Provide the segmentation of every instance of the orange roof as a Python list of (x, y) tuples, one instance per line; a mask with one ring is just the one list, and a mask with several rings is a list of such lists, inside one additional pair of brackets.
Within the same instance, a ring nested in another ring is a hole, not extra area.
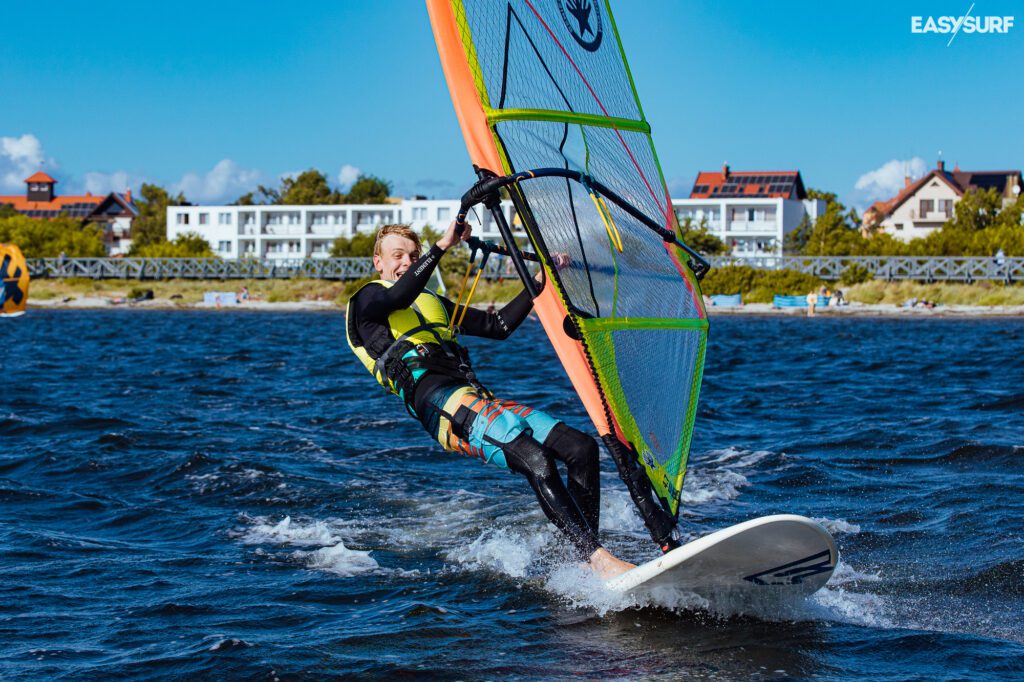
[(24, 180), (24, 182), (29, 183), (56, 183), (57, 181), (46, 173), (39, 171)]
[(689, 198), (770, 198), (803, 199), (806, 194), (798, 171), (757, 171), (735, 172), (730, 170), (728, 166), (723, 166), (722, 172), (699, 172)]
[(12, 195), (6, 196), (0, 195), (0, 205), (9, 204), (17, 211), (21, 212), (32, 211), (60, 211), (73, 205), (86, 205), (95, 206), (101, 203), (106, 197), (90, 195), (78, 196), (57, 196), (51, 202), (28, 201), (24, 195)]

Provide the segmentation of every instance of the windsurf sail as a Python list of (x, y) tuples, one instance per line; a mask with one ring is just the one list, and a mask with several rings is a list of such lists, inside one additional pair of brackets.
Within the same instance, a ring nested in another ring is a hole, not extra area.
[(24, 314), (27, 305), (30, 276), (26, 261), (19, 247), (13, 244), (0, 244), (0, 277), (2, 281), (3, 287), (0, 291), (0, 317), (14, 317)]
[[(703, 369), (708, 323), (697, 276), (708, 264), (678, 239), (678, 224), (608, 3), (600, 0), (426, 0), (442, 65), (472, 162), (482, 179), (497, 176), (489, 189), (505, 186), (518, 211), (534, 251), (523, 255), (505, 225), (503, 251), (510, 252), (527, 287), (536, 293), (536, 310), (562, 364), (615, 462), (654, 540), (664, 548), (677, 519)], [(547, 284), (537, 293), (522, 263), (523, 257), (541, 260)]]

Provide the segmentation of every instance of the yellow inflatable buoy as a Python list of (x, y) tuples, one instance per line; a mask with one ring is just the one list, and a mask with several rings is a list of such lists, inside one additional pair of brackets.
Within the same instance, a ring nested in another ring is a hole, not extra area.
[(13, 244), (0, 244), (0, 277), (3, 285), (0, 291), (0, 317), (14, 317), (24, 314), (27, 303), (30, 277), (26, 261), (19, 247)]

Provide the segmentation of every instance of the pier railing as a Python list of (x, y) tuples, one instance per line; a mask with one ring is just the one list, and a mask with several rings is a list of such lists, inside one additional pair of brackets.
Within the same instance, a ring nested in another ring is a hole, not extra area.
[[(77, 277), (93, 279), (196, 279), (200, 280), (308, 278), (338, 280), (354, 280), (371, 276), (374, 272), (371, 258), (222, 259), (218, 258), (38, 258), (27, 260), (33, 278), (54, 278)], [(786, 269), (798, 271), (832, 281), (840, 279), (853, 267), (861, 268), (878, 280), (910, 280), (928, 282), (1024, 281), (1024, 258), (866, 256), (852, 257), (754, 256), (748, 257), (719, 257), (708, 258), (713, 267), (739, 265), (770, 270)], [(514, 278), (516, 273), (499, 257), (491, 257), (483, 274), (487, 279)]]
[(708, 258), (713, 267), (736, 265), (772, 270), (788, 269), (816, 276), (829, 281), (839, 280), (852, 268), (860, 268), (871, 274), (875, 280), (909, 280), (925, 282), (944, 282), (948, 281), (969, 283), (982, 280), (1012, 282), (1024, 281), (1024, 257), (915, 257), (899, 256), (815, 257), (793, 256), (754, 256), (748, 257), (714, 257)]

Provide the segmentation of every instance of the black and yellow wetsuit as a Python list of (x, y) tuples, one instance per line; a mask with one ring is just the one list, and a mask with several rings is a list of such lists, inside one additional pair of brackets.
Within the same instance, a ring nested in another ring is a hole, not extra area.
[[(456, 307), (453, 301), (424, 289), (444, 251), (435, 245), (395, 282), (374, 281), (361, 288), (349, 301), (346, 330), (350, 348), (381, 385), (402, 398), (408, 409), (446, 450), (461, 452), (525, 475), (550, 521), (570, 538), (579, 556), (585, 560), (600, 547), (597, 537), (600, 504), (598, 448), (593, 438), (536, 409), (497, 398), (481, 384), (473, 371), (468, 351), (459, 344), (449, 324)], [(534, 303), (525, 289), (499, 311), (485, 312), (469, 308), (457, 331), (462, 334), (505, 340), (526, 318)], [(555, 459), (567, 464), (568, 488), (558, 474)]]

